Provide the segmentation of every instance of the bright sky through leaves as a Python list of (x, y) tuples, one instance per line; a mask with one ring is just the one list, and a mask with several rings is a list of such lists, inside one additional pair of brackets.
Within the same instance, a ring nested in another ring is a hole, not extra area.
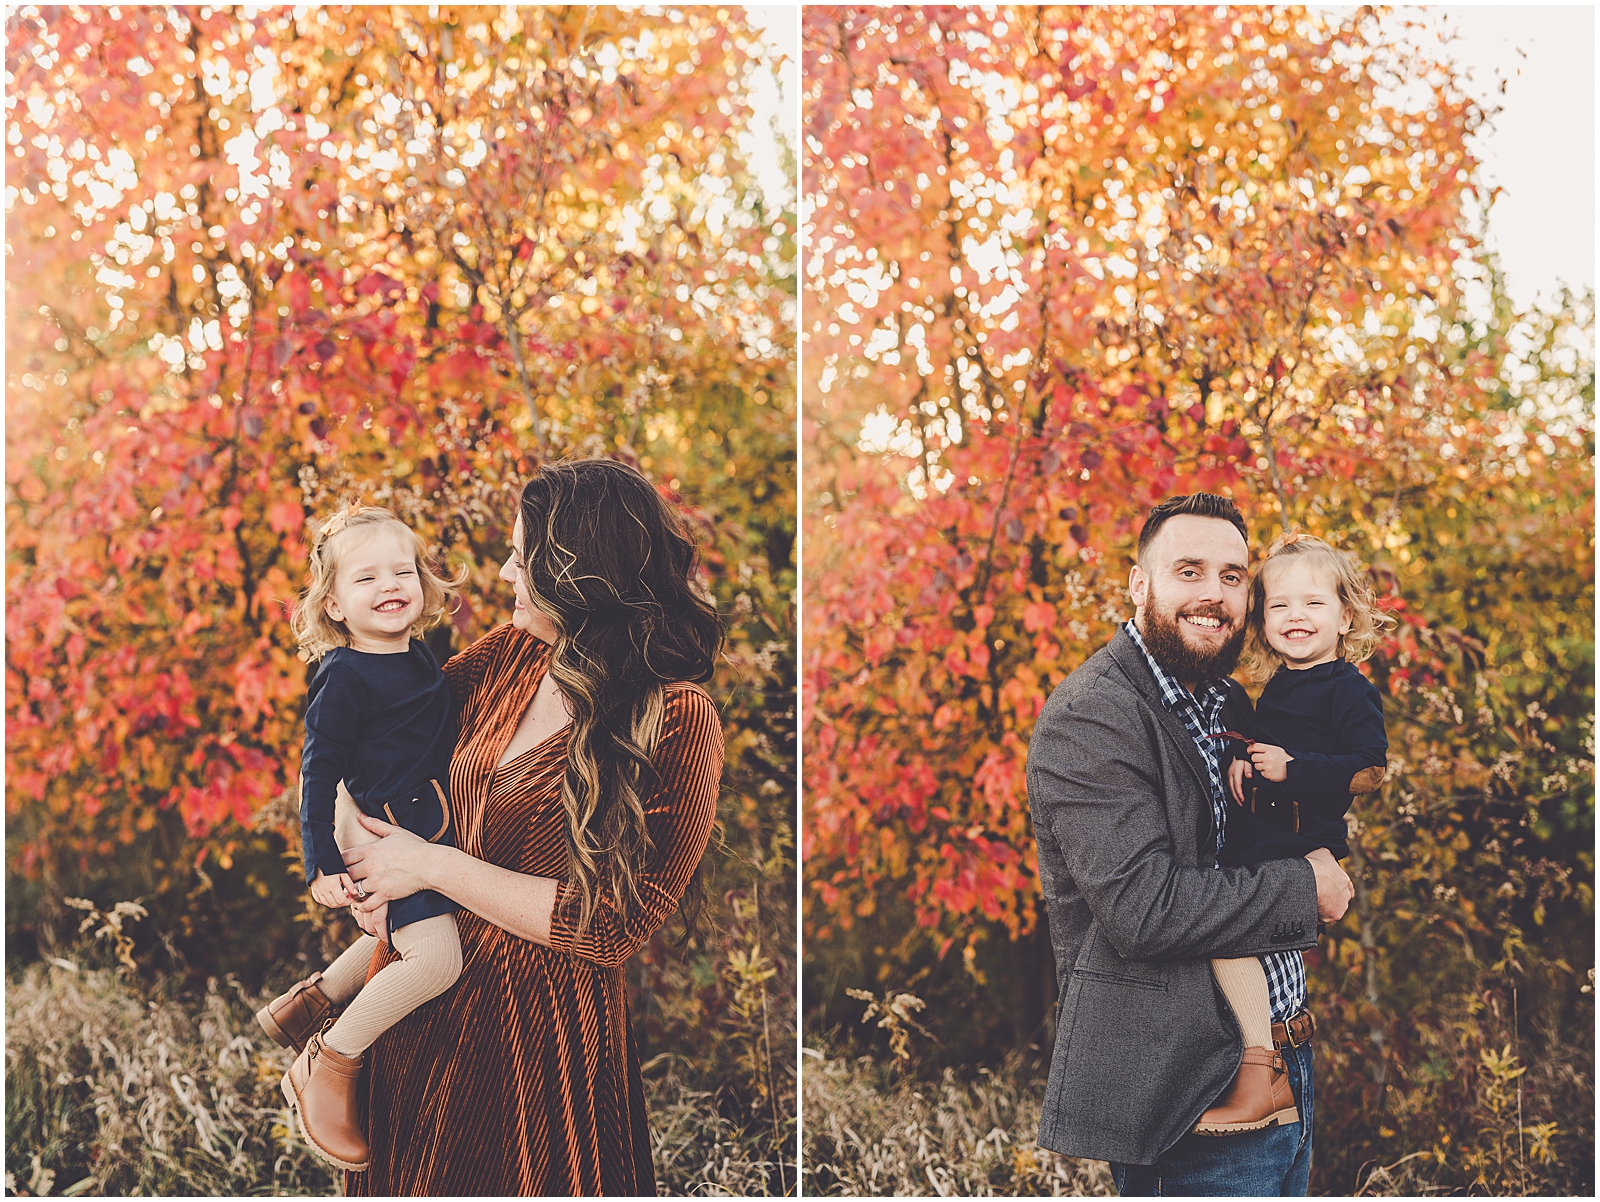
[[(797, 6), (765, 5), (745, 7), (748, 23), (762, 34), (768, 60), (755, 70), (749, 99), (756, 116), (744, 147), (752, 168), (771, 206), (782, 208), (794, 204), (793, 162), (790, 158), (798, 131), (798, 10)], [(782, 67), (775, 71), (762, 69), (783, 55)]]
[(1499, 255), (1509, 293), (1519, 308), (1551, 298), (1563, 283), (1578, 291), (1595, 285), (1595, 152), (1594, 9), (1587, 6), (1526, 6), (1476, 5), (1438, 9), (1396, 8), (1392, 21), (1422, 21), (1433, 32), (1416, 34), (1417, 45), (1438, 50), (1440, 33), (1445, 34), (1444, 55), (1460, 66), (1463, 90), (1494, 114), (1490, 123), (1468, 140), (1481, 163), (1484, 182), (1502, 189), (1490, 213), (1486, 242)]

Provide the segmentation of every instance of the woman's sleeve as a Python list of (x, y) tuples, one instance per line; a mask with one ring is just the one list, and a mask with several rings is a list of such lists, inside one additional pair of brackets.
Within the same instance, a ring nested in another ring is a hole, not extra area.
[(608, 886), (599, 890), (588, 929), (580, 936), (576, 930), (581, 908), (575, 900), (558, 905), (551, 919), (550, 946), (609, 968), (621, 964), (639, 949), (672, 915), (705, 851), (714, 820), (724, 757), (722, 723), (713, 700), (699, 688), (669, 690), (655, 762), (660, 785), (645, 803), (646, 825), (655, 849), (645, 870), (636, 881), (643, 906), (624, 921)]

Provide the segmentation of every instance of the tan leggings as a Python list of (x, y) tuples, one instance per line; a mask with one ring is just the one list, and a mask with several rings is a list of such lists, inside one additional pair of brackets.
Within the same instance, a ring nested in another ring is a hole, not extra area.
[(406, 1014), (453, 986), (461, 973), (462, 957), (456, 921), (452, 913), (416, 921), (392, 932), (391, 941), (401, 959), (382, 968), (369, 983), (364, 981), (378, 939), (364, 935), (323, 972), (322, 990), (334, 1004), (350, 1003), (325, 1036), (326, 1044), (343, 1056), (359, 1056), (385, 1031)]
[(1257, 957), (1228, 959), (1212, 959), (1211, 968), (1241, 1027), (1245, 1047), (1272, 1048), (1269, 994), (1265, 973)]

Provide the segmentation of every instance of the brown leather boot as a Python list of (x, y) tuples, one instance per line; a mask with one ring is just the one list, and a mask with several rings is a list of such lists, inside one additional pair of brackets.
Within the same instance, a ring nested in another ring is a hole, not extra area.
[(1204, 1113), (1194, 1129), (1195, 1133), (1205, 1135), (1224, 1135), (1260, 1129), (1273, 1125), (1296, 1124), (1299, 1120), (1283, 1058), (1276, 1051), (1266, 1048), (1245, 1048), (1241, 1066), (1233, 1084), (1218, 1102)]
[(314, 1154), (336, 1166), (350, 1171), (363, 1171), (368, 1167), (369, 1147), (358, 1112), (357, 1089), (363, 1056), (345, 1057), (326, 1045), (319, 1034), (314, 1034), (282, 1081), (282, 1092), (298, 1117), (301, 1133)]
[(327, 1018), (335, 1014), (338, 1009), (321, 989), (322, 973), (318, 972), (297, 983), (288, 991), (257, 1012), (255, 1017), (260, 1026), (282, 1047), (292, 1047), (298, 1052), (303, 1051), (310, 1036), (320, 1030)]

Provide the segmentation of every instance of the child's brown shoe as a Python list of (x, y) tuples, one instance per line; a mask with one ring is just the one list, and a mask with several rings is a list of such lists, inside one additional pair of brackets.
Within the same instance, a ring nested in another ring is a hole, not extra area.
[(301, 1133), (314, 1153), (331, 1164), (350, 1171), (364, 1171), (368, 1167), (369, 1149), (358, 1111), (357, 1089), (363, 1056), (345, 1057), (326, 1045), (319, 1034), (314, 1034), (282, 1081), (282, 1092), (297, 1116)]
[(1199, 1135), (1225, 1135), (1260, 1129), (1273, 1125), (1296, 1124), (1299, 1120), (1283, 1057), (1275, 1051), (1267, 1048), (1245, 1048), (1239, 1073), (1230, 1088), (1216, 1104), (1202, 1115), (1194, 1130)]
[(288, 991), (257, 1012), (255, 1017), (260, 1026), (282, 1047), (291, 1047), (298, 1052), (303, 1051), (310, 1037), (322, 1028), (323, 1024), (336, 1008), (321, 988), (322, 973), (318, 972), (297, 983)]

